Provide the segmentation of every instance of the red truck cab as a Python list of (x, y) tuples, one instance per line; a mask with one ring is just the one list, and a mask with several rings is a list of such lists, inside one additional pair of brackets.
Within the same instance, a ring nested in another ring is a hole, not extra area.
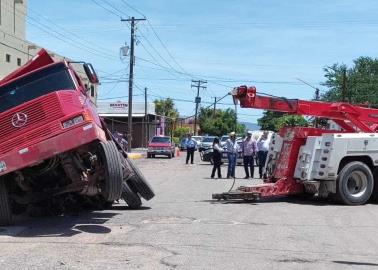
[[(2, 139), (0, 143), (0, 176), (23, 168), (37, 164), (42, 160), (95, 140), (106, 141), (106, 137), (101, 125), (99, 117), (95, 112), (94, 103), (86, 96), (86, 91), (80, 79), (69, 63), (65, 62), (52, 62), (33, 70), (15, 74), (0, 81), (0, 135)], [(48, 62), (44, 59), (51, 57), (45, 51), (41, 51), (30, 63), (35, 65), (36, 62)]]
[[(153, 197), (153, 192), (141, 177), (136, 177), (141, 174), (135, 167), (131, 168), (126, 158), (127, 156), (114, 141), (111, 134), (97, 114), (95, 106), (87, 95), (87, 90), (77, 73), (68, 61), (55, 62), (45, 50), (41, 50), (36, 56), (23, 66), (0, 81), (0, 135), (2, 139), (0, 143), (0, 226), (12, 224), (12, 215), (16, 212), (21, 212), (45, 205), (52, 206), (53, 211), (59, 213), (66, 201), (79, 200), (84, 196), (86, 201), (111, 203), (122, 196), (129, 205), (140, 207), (140, 196), (149, 199)], [(95, 84), (99, 81), (91, 65), (84, 63), (83, 68), (90, 82)], [(131, 177), (130, 171), (137, 171), (136, 176)]]

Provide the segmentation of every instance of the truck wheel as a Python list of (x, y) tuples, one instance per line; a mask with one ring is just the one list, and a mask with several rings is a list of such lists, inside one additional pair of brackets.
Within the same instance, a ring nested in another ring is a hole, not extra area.
[(146, 200), (149, 200), (153, 198), (155, 194), (154, 193), (151, 187), (146, 180), (139, 169), (136, 166), (132, 160), (128, 159), (127, 160), (127, 161), (131, 168), (134, 172), (135, 175), (129, 179), (131, 188), (134, 188), (140, 195), (142, 197)]
[(170, 153), (169, 155), (168, 153), (168, 158), (171, 159), (172, 157), (172, 153)]
[(113, 141), (109, 141), (105, 142), (100, 142), (98, 151), (99, 153), (101, 163), (104, 169), (104, 180), (101, 187), (102, 189), (102, 195), (106, 201), (110, 202), (119, 199), (121, 195), (123, 174), (122, 169), (122, 162), (118, 151), (116, 146)]
[(371, 197), (374, 185), (374, 180), (373, 175), (369, 167), (365, 164), (361, 162), (355, 161), (356, 162), (351, 162), (345, 165), (340, 172), (337, 179), (336, 193), (338, 200), (342, 203), (349, 205), (360, 205), (366, 203), (369, 199)]
[(4, 178), (0, 178), (0, 226), (5, 226), (12, 225), (13, 223), (11, 207), (7, 189)]
[(130, 209), (137, 209), (141, 207), (142, 203), (141, 199), (138, 194), (134, 193), (132, 190), (125, 181), (122, 184), (122, 199), (126, 202)]

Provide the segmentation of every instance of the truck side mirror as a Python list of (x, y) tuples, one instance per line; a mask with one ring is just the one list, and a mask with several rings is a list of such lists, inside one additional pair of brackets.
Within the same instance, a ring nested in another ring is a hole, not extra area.
[(93, 67), (90, 63), (84, 63), (83, 66), (85, 72), (89, 80), (92, 84), (98, 84), (99, 82), (99, 80), (95, 71)]

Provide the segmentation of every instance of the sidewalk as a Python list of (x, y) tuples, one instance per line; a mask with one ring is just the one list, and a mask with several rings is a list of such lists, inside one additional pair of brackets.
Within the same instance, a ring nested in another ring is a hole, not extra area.
[(132, 159), (138, 159), (142, 158), (146, 156), (146, 153), (147, 149), (145, 148), (134, 148), (131, 153), (127, 153), (129, 158)]

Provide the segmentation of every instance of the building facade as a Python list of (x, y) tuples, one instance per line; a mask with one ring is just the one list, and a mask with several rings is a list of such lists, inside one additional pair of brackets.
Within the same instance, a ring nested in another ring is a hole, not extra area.
[[(160, 120), (155, 113), (155, 103), (147, 103), (146, 108), (144, 102), (133, 102), (132, 126), (132, 140), (131, 144), (133, 148), (146, 147), (148, 142), (157, 132), (160, 127)], [(97, 109), (100, 116), (104, 118), (109, 130), (112, 132), (121, 132), (127, 139), (128, 129), (128, 102), (121, 101), (102, 102), (97, 102)]]
[[(4, 77), (24, 64), (34, 56), (41, 48), (41, 47), (36, 44), (26, 40), (26, 26), (27, 6), (28, 0), (0, 0), (0, 79)], [(93, 102), (96, 103), (97, 97), (97, 86), (90, 84), (83, 70), (81, 65), (73, 64), (73, 66), (83, 80), (87, 87), (89, 95)], [(69, 59), (55, 53), (51, 50), (52, 48), (45, 48), (55, 60)]]

